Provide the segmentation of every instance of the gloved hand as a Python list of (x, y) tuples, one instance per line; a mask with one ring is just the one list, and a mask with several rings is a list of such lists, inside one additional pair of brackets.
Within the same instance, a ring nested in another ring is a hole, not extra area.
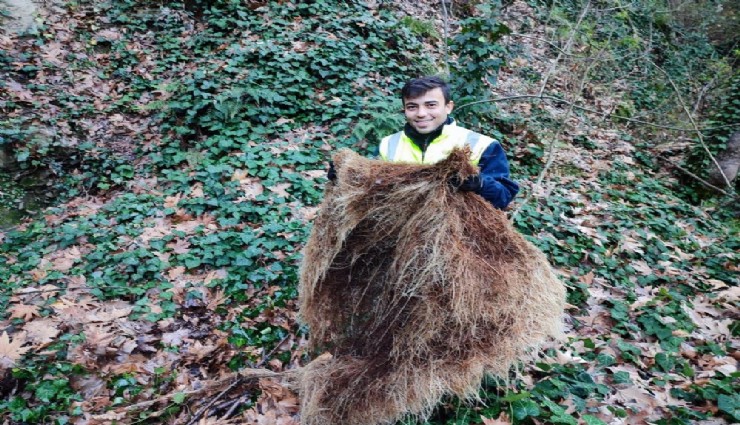
[(482, 181), (479, 174), (475, 174), (477, 175), (472, 175), (463, 180), (461, 180), (457, 174), (448, 180), (448, 184), (452, 187), (460, 191), (476, 191), (482, 189)]
[(335, 182), (337, 178), (336, 170), (335, 169), (332, 161), (329, 161), (329, 168), (327, 173), (327, 177), (330, 181)]

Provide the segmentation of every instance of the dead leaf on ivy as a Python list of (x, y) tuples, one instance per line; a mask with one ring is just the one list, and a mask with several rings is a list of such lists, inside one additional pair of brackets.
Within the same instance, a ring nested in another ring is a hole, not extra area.
[(54, 257), (56, 257), (52, 262), (52, 269), (58, 271), (62, 272), (66, 272), (70, 270), (74, 265), (76, 261), (80, 260), (82, 255), (80, 250), (76, 245), (65, 250), (55, 253)]
[(281, 183), (273, 186), (268, 187), (268, 191), (269, 190), (274, 193), (283, 198), (287, 199), (291, 197), (291, 194), (287, 192), (287, 188), (291, 187), (291, 183)]
[(193, 357), (196, 362), (200, 361), (213, 353), (218, 347), (214, 345), (204, 345), (199, 341), (195, 341), (188, 349), (187, 354)]
[(23, 347), (26, 341), (26, 335), (24, 332), (16, 333), (12, 341), (6, 331), (0, 337), (0, 369), (13, 367), (16, 363), (25, 353), (29, 351), (31, 347)]
[(100, 322), (105, 323), (114, 321), (114, 320), (129, 316), (134, 308), (126, 302), (117, 302), (115, 303), (107, 304), (96, 310), (89, 313), (87, 317), (90, 322)]
[(169, 196), (165, 198), (163, 206), (166, 208), (177, 208), (178, 203), (179, 203), (182, 198), (183, 194), (179, 193), (173, 196)]
[(179, 329), (173, 332), (164, 333), (161, 340), (163, 344), (173, 346), (178, 346), (182, 345), (183, 341), (189, 336), (190, 332), (188, 329)]
[(40, 317), (39, 307), (35, 305), (17, 304), (12, 306), (8, 310), (11, 314), (10, 319), (19, 318), (25, 321), (31, 320), (34, 317)]
[(204, 279), (204, 283), (206, 286), (211, 284), (214, 280), (219, 279), (224, 279), (228, 276), (228, 272), (224, 269), (217, 269), (219, 270), (214, 270), (209, 272), (205, 277)]
[(486, 425), (511, 425), (511, 423), (508, 417), (505, 413), (503, 413), (496, 419), (487, 418), (481, 415), (481, 419), (483, 424)]
[(152, 227), (147, 227), (139, 236), (139, 240), (143, 243), (147, 243), (154, 239), (160, 239), (167, 235), (171, 234), (171, 226), (163, 219), (159, 218), (152, 221), (156, 224)]
[(255, 200), (257, 196), (261, 195), (264, 191), (264, 187), (261, 183), (259, 179), (246, 179), (240, 182), (241, 188), (244, 194), (244, 195), (236, 201), (242, 202), (247, 201), (251, 201)]
[(169, 280), (173, 281), (182, 276), (185, 272), (185, 267), (183, 266), (177, 266), (167, 271), (167, 275), (169, 279)]
[(25, 323), (23, 329), (27, 334), (28, 338), (33, 342), (42, 346), (48, 345), (49, 343), (53, 342), (55, 337), (61, 332), (57, 327), (57, 323), (50, 319), (42, 318)]
[(173, 242), (167, 243), (167, 247), (173, 250), (173, 253), (178, 254), (187, 254), (190, 250), (190, 246), (191, 246), (190, 242), (184, 239), (178, 239)]
[(248, 171), (249, 170), (243, 169), (239, 169), (235, 170), (231, 178), (232, 181), (237, 181), (241, 183), (242, 181), (247, 180), (249, 176)]
[(87, 376), (73, 376), (70, 382), (71, 386), (76, 390), (81, 392), (86, 400), (107, 392), (106, 382), (95, 375), (91, 375)]
[(291, 391), (284, 387), (280, 383), (267, 379), (260, 379), (260, 386), (262, 393), (257, 402), (257, 408), (250, 409), (246, 414), (247, 420), (251, 423), (268, 425), (299, 425), (299, 422), (292, 417), (299, 412), (299, 402), (297, 397)]
[(228, 300), (228, 296), (226, 296), (223, 289), (219, 289), (215, 292), (209, 291), (207, 298), (207, 308), (212, 311), (221, 305), (222, 305)]
[(191, 187), (190, 196), (192, 198), (203, 198), (204, 196), (203, 187), (202, 183), (196, 183)]

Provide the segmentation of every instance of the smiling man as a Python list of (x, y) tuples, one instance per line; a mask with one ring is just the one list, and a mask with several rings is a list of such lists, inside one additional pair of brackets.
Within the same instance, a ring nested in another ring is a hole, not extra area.
[(516, 195), (519, 189), (518, 185), (509, 178), (509, 165), (505, 154), (499, 142), (491, 138), (458, 126), (449, 115), (453, 110), (454, 102), (450, 100), (450, 89), (446, 82), (440, 78), (431, 76), (409, 80), (402, 89), (401, 94), (405, 116), (407, 123), (402, 131), (384, 138), (380, 143), (379, 152), (381, 158), (389, 161), (422, 164), (432, 164), (445, 159), (455, 147), (469, 146), (472, 153), (471, 161), (479, 167), (479, 173), (461, 181), (457, 179), (450, 181), (451, 185), (462, 191), (471, 191), (479, 194), (496, 208), (505, 209)]

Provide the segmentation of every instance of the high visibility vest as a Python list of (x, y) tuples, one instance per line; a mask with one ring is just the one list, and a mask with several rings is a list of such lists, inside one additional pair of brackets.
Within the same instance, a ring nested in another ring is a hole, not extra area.
[(454, 148), (461, 148), (469, 145), (471, 152), (471, 163), (477, 165), (483, 153), (489, 145), (496, 141), (491, 138), (458, 126), (454, 122), (444, 126), (441, 134), (429, 143), (425, 152), (417, 145), (402, 131), (383, 138), (379, 147), (380, 158), (388, 161), (421, 164), (433, 164), (446, 159)]

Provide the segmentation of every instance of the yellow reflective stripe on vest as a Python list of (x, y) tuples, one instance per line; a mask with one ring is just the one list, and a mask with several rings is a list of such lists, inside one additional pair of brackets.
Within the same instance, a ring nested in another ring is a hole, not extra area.
[(477, 165), (483, 152), (495, 140), (470, 130), (455, 126), (450, 126), (444, 130), (442, 134), (428, 145), (422, 161), (422, 150), (402, 131), (386, 137), (381, 143), (381, 156), (387, 161), (431, 164), (445, 159), (454, 147), (469, 146), (471, 153), (471, 163)]

